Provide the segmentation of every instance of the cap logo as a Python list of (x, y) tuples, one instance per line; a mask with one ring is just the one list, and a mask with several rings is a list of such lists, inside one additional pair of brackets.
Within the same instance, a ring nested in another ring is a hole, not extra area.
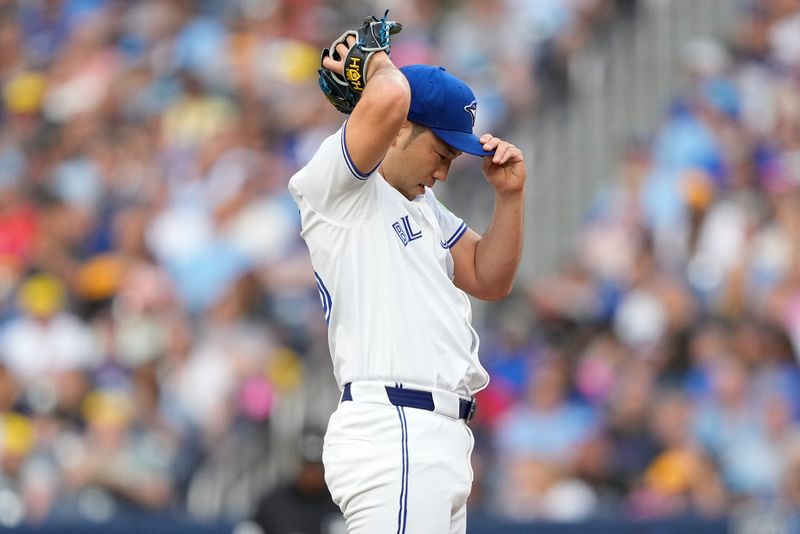
[(472, 125), (474, 128), (476, 117), (476, 102), (474, 99), (469, 105), (465, 106), (464, 107), (465, 111), (469, 113), (471, 117)]

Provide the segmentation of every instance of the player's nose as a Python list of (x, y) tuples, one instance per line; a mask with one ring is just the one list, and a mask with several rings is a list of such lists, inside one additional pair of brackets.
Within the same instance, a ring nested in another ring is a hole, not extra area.
[(442, 181), (443, 183), (447, 179), (449, 171), (449, 166), (450, 168), (449, 162), (446, 162), (441, 165), (440, 164), (434, 172), (433, 177), (438, 181)]

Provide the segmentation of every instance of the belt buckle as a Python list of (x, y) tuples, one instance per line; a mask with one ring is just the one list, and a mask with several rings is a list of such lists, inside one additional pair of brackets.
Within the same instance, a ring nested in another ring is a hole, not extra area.
[(475, 397), (472, 397), (470, 403), (469, 411), (465, 420), (466, 424), (472, 421), (475, 415), (477, 406), (477, 401)]

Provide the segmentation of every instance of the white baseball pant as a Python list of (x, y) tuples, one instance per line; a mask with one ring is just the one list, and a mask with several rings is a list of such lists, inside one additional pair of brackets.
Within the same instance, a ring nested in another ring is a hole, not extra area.
[(473, 477), (470, 458), (474, 442), (473, 435), (463, 419), (458, 419), (458, 397), (450, 393), (434, 392), (435, 411), (391, 405), (383, 383), (357, 382), (350, 386), (353, 400), (342, 402), (331, 416), (325, 438), (323, 457), (326, 481), (334, 501), (342, 510), (349, 534), (466, 534), (467, 501)]

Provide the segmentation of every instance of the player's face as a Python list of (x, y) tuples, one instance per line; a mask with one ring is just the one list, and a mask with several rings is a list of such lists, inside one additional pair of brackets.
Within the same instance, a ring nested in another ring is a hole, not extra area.
[(424, 193), (424, 187), (431, 187), (438, 181), (446, 181), (451, 162), (461, 154), (440, 140), (431, 130), (426, 128), (424, 132), (411, 139), (411, 128), (409, 128), (408, 137), (401, 144), (401, 152), (402, 164), (399, 168), (401, 175), (397, 181), (397, 188), (408, 198), (413, 198)]

